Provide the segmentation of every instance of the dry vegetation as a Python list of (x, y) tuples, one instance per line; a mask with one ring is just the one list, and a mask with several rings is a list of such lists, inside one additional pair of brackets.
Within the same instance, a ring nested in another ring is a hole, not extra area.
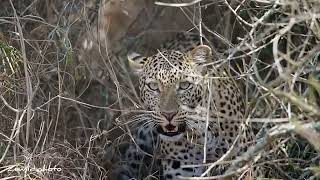
[[(107, 179), (109, 170), (113, 166), (110, 149), (126, 139), (127, 127), (120, 118), (139, 108), (139, 101), (135, 89), (136, 81), (127, 69), (125, 56), (128, 51), (137, 51), (147, 54), (154, 52), (162, 42), (173, 37), (176, 32), (192, 31), (202, 33), (211, 40), (210, 44), (215, 48), (220, 59), (217, 64), (228, 64), (234, 76), (242, 80), (247, 104), (248, 121), (252, 121), (259, 138), (256, 146), (249, 148), (248, 152), (233, 162), (225, 175), (248, 171), (247, 162), (255, 161), (254, 165), (262, 170), (260, 178), (301, 179), (320, 179), (320, 57), (320, 0), (212, 0), (188, 1), (184, 0), (155, 2), (150, 0), (60, 0), (2, 0), (0, 6), (0, 178), (9, 179)], [(42, 168), (57, 168), (50, 171), (32, 170)], [(214, 168), (216, 164), (211, 164), (209, 168)]]

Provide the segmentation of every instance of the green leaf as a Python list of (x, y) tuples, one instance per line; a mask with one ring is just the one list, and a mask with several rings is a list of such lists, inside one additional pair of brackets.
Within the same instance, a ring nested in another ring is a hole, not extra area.
[(73, 63), (73, 55), (72, 48), (68, 48), (66, 55), (66, 61), (65, 59), (66, 65), (69, 65)]

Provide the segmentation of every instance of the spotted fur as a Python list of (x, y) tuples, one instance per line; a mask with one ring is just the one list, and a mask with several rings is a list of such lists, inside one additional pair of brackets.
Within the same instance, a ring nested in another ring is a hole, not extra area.
[[(253, 140), (251, 134), (244, 134), (243, 127), (245, 127), (244, 114), (245, 109), (240, 90), (233, 79), (229, 77), (223, 68), (218, 69), (205, 65), (212, 62), (212, 51), (208, 46), (200, 45), (191, 50), (182, 51), (170, 50), (160, 51), (154, 55), (149, 57), (142, 57), (136, 53), (129, 57), (129, 64), (139, 77), (139, 85), (140, 97), (146, 112), (135, 117), (133, 119), (140, 122), (135, 138), (136, 143), (131, 145), (127, 150), (125, 154), (125, 165), (122, 166), (126, 173), (122, 174), (120, 179), (133, 178), (140, 179), (152, 174), (161, 179), (178, 179), (179, 176), (191, 176), (195, 177), (200, 176), (205, 171), (205, 166), (190, 167), (190, 165), (198, 165), (204, 162), (214, 162), (227, 152), (234, 143), (235, 145), (232, 155), (236, 155), (246, 147), (247, 143)], [(220, 169), (216, 169), (211, 173), (216, 174), (221, 173)], [(207, 107), (209, 107), (209, 112), (207, 113)]]

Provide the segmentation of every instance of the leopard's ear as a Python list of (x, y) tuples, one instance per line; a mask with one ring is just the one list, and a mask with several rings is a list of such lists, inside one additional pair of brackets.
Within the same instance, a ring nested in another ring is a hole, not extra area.
[(133, 52), (127, 55), (129, 66), (130, 68), (134, 73), (139, 75), (143, 70), (143, 67), (147, 60), (147, 58), (143, 56), (140, 55), (140, 54)]
[(193, 61), (197, 63), (201, 63), (206, 62), (211, 60), (212, 56), (212, 51), (210, 47), (206, 45), (200, 45), (196, 47), (190, 52), (190, 53)]

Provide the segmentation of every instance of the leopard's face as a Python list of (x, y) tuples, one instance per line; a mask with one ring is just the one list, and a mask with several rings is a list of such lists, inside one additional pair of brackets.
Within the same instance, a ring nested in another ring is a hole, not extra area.
[(201, 64), (208, 60), (211, 56), (211, 49), (206, 46), (199, 46), (187, 53), (182, 53), (178, 51), (168, 51), (160, 52), (150, 57), (142, 57), (135, 55), (135, 57), (131, 58), (131, 65), (138, 71), (140, 96), (145, 108), (150, 111), (153, 122), (157, 126), (160, 133), (167, 136), (175, 136), (184, 133), (188, 128), (188, 118), (192, 114), (192, 110), (201, 102), (204, 92), (204, 77), (203, 79), (204, 68)]

